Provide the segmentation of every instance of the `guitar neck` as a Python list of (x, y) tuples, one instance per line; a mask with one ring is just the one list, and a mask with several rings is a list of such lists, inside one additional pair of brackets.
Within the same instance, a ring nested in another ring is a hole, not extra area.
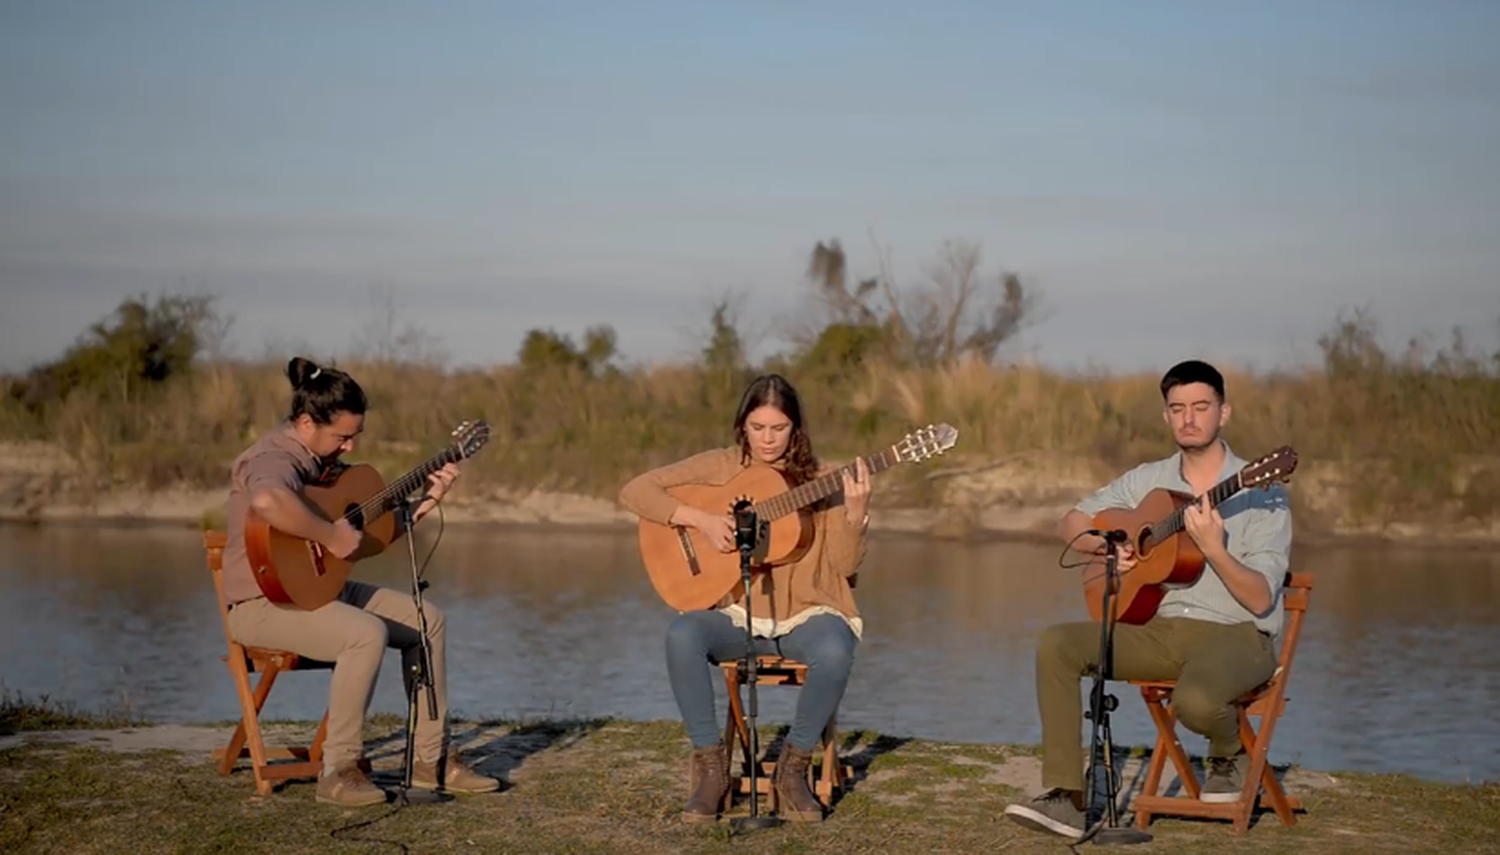
[(393, 510), (401, 501), (424, 486), (429, 476), (450, 462), (457, 462), (461, 457), (460, 450), (455, 446), (451, 445), (441, 451), (386, 486), (383, 490), (361, 503), (358, 509), (359, 513), (367, 523)]
[(900, 461), (895, 449), (891, 447), (863, 458), (859, 458), (833, 471), (752, 506), (753, 511), (760, 520), (773, 520), (794, 512), (832, 495), (842, 488), (842, 474), (855, 472), (858, 460), (863, 459), (871, 475), (890, 468)]
[[(1152, 525), (1150, 540), (1153, 544), (1158, 544), (1175, 535), (1185, 529), (1185, 509), (1179, 509), (1164, 519)], [(1241, 474), (1237, 473), (1215, 485), (1206, 493), (1210, 507), (1216, 507), (1242, 489)]]

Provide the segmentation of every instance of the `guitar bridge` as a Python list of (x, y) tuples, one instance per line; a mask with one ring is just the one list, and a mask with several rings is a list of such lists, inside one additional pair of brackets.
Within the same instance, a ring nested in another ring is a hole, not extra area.
[(326, 575), (326, 569), (324, 561), (324, 548), (321, 544), (314, 542), (310, 542), (309, 547), (310, 555), (315, 575), (320, 577)]
[(701, 575), (702, 569), (696, 552), (687, 529), (679, 526), (676, 530), (682, 550), (690, 571), (693, 576)]

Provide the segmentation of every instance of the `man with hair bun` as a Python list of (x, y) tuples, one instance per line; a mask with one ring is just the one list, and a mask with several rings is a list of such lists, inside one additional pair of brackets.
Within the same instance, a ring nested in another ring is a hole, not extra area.
[[(317, 484), (340, 470), (340, 457), (351, 450), (363, 429), (367, 402), (361, 386), (345, 372), (297, 356), (285, 368), (294, 393), (286, 420), (239, 455), (232, 464), (223, 578), (230, 633), (242, 645), (282, 649), (310, 659), (333, 662), (322, 770), (316, 789), (316, 801), (345, 806), (382, 804), (387, 794), (369, 780), (361, 733), (385, 648), (400, 648), (404, 657), (419, 655), (418, 621), (412, 598), (391, 589), (349, 580), (337, 599), (313, 611), (282, 607), (265, 599), (252, 573), (244, 540), (244, 516), (252, 509), (276, 530), (320, 544), (341, 559), (355, 552), (362, 536), (345, 518), (331, 522), (312, 512), (300, 496), (303, 486)], [(411, 772), (412, 787), (458, 793), (481, 793), (499, 790), (499, 780), (469, 770), (448, 747), (446, 712), (445, 623), (443, 611), (425, 601), (423, 609), (431, 648), (432, 679), (438, 701), (438, 716), (429, 718), (427, 704), (420, 704), (415, 736), (416, 754)], [(413, 513), (414, 522), (426, 516), (451, 489), (460, 471), (451, 463), (431, 475), (426, 494)]]

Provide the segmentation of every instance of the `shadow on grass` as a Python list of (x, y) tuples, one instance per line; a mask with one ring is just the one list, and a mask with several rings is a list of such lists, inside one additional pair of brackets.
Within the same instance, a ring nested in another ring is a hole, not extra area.
[[(453, 721), (450, 725), (450, 751), (457, 751), (465, 763), (482, 775), (498, 778), (504, 787), (509, 786), (509, 775), (532, 755), (554, 748), (561, 750), (571, 747), (608, 724), (611, 719), (595, 718), (550, 721), (512, 722), (503, 720)], [(382, 783), (393, 783), (401, 779), (406, 741), (404, 719), (399, 729), (366, 743), (366, 752), (372, 763), (395, 760), (395, 770), (377, 772), (371, 777)]]

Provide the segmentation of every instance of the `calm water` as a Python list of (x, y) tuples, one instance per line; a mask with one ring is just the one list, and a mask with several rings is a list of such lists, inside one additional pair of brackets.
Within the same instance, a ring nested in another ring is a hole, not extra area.
[[(1500, 780), (1500, 561), (1491, 554), (1301, 548), (1293, 558), (1319, 579), (1272, 758), (1330, 770), (1396, 771), (1453, 781)], [(613, 716), (635, 719), (676, 718), (662, 660), (662, 633), (673, 613), (654, 595), (638, 559), (632, 533), (449, 526), (429, 569), (430, 597), (449, 613), (450, 705), (468, 716)], [(188, 529), (79, 526), (0, 526), (0, 627), (0, 681), (9, 690), (69, 699), (91, 709), (127, 701), (148, 718), (178, 721), (234, 719), (239, 707), (220, 659), (225, 645), (198, 534)], [(1039, 742), (1032, 673), (1033, 639), (1048, 622), (1086, 617), (1074, 571), (1061, 571), (1053, 546), (946, 543), (877, 537), (857, 589), (866, 620), (866, 634), (840, 714), (841, 725), (942, 740)], [(316, 719), (326, 706), (326, 673), (283, 677), (267, 706), (270, 717)], [(1117, 743), (1147, 743), (1154, 733), (1138, 698), (1120, 686), (1121, 710), (1114, 718)], [(362, 567), (358, 578), (405, 587), (407, 554), (400, 549)], [(388, 656), (372, 708), (399, 713), (404, 707), (394, 656)], [(766, 689), (761, 693), (763, 723), (789, 720), (796, 690)], [(1202, 751), (1203, 741), (1188, 734), (1188, 750)]]

